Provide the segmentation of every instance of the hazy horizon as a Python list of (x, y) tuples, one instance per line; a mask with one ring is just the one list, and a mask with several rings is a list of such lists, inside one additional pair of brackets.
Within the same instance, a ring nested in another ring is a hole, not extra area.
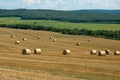
[(119, 3), (120, 5), (120, 0), (0, 0), (0, 9), (38, 9), (53, 10), (66, 10), (64, 11), (71, 10), (120, 10), (120, 6)]

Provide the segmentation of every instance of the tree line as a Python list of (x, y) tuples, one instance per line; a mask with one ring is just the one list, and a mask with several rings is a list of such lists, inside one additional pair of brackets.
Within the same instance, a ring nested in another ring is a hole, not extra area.
[(0, 17), (21, 17), (21, 19), (32, 20), (55, 20), (65, 22), (83, 23), (120, 23), (120, 10), (114, 10), (116, 11), (112, 10), (111, 11), (107, 10), (101, 11), (97, 10), (99, 11), (95, 10), (90, 10), (92, 11), (88, 10), (72, 11), (64, 11), (48, 10), (37, 10), (21, 9), (17, 9), (13, 10), (0, 10)]
[(76, 35), (82, 35), (87, 36), (100, 37), (109, 39), (113, 39), (120, 40), (120, 30), (116, 31), (112, 31), (102, 30), (96, 30), (96, 31), (84, 29), (79, 29), (81, 30), (77, 29), (63, 29), (51, 27), (47, 27), (38, 25), (34, 25), (20, 24), (10, 24), (12, 25), (6, 24), (0, 24), (0, 26), (10, 28), (20, 29), (24, 29), (39, 30), (50, 31), (54, 32), (58, 32), (63, 34)]

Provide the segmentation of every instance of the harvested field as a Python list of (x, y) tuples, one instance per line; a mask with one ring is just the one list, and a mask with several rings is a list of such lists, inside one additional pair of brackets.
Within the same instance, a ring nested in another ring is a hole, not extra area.
[[(79, 36), (65, 35), (58, 33), (43, 31), (24, 30), (18, 29), (0, 28), (0, 80), (16, 80), (14, 79), (21, 80), (119, 80), (120, 78), (120, 56), (118, 55), (114, 56), (114, 51), (120, 51), (120, 41), (100, 38), (91, 37), (83, 36)], [(30, 55), (22, 55), (21, 51), (25, 48), (32, 50), (38, 48), (42, 49), (42, 54), (40, 55), (34, 55), (34, 53)], [(111, 50), (111, 54), (109, 55), (104, 56), (90, 55), (90, 51), (94, 49), (98, 51), (103, 51), (107, 49)], [(63, 55), (62, 51), (65, 49), (69, 49), (72, 53), (69, 55)], [(50, 40), (49, 37), (51, 35), (57, 39), (55, 43)], [(21, 43), (17, 45), (13, 42), (20, 39)], [(23, 36), (24, 37), (30, 40), (27, 41), (22, 41)], [(14, 39), (10, 37), (11, 33), (15, 35)], [(81, 43), (79, 47), (77, 45), (76, 47), (76, 42), (80, 42)], [(43, 37), (40, 40), (35, 38), (39, 36)], [(89, 42), (88, 39), (89, 39), (93, 40)]]

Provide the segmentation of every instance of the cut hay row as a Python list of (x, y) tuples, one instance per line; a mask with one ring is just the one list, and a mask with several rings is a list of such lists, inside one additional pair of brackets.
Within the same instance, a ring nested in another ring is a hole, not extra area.
[[(56, 39), (51, 36), (50, 35), (49, 39), (52, 39), (53, 42), (56, 42), (58, 40)], [(75, 44), (77, 45), (75, 46), (80, 46), (81, 43), (79, 42)], [(24, 41), (25, 41), (28, 39), (26, 38), (21, 39)], [(40, 35), (39, 37), (38, 35), (37, 39), (41, 39)], [(11, 37), (14, 37), (14, 35), (11, 35)]]
[[(33, 52), (29, 49), (22, 49), (22, 54), (25, 55), (29, 55)], [(37, 48), (35, 49), (34, 50), (34, 54), (41, 54), (41, 49)]]
[[(26, 38), (21, 39), (24, 41), (25, 41), (28, 39)], [(13, 38), (16, 36), (14, 35), (9, 36)], [(40, 35), (39, 37), (38, 35), (37, 39), (41, 39)]]
[[(95, 50), (91, 50), (90, 53), (92, 55), (97, 55), (98, 53), (98, 56), (103, 56), (110, 55), (112, 52), (110, 50), (100, 51)], [(116, 51), (115, 50), (114, 55), (120, 55), (120, 51)]]
[[(15, 44), (20, 44), (20, 41), (16, 40), (18, 41), (15, 41)], [(21, 39), (24, 41), (25, 41), (28, 39), (26, 38)], [(13, 38), (16, 36), (14, 35), (9, 36)], [(38, 39), (41, 39), (40, 35), (39, 37), (38, 35)]]
[[(110, 50), (100, 51), (95, 50), (91, 50), (90, 53), (92, 55), (104, 56), (112, 54), (111, 53), (111, 51)], [(71, 51), (67, 49), (66, 49), (64, 50), (63, 51), (63, 55), (67, 55), (71, 53)], [(41, 49), (34, 49), (34, 54), (41, 54)], [(53, 42), (56, 42), (57, 40), (51, 36), (50, 35), (49, 39), (52, 39)], [(115, 50), (114, 55), (120, 55), (120, 51), (116, 51)], [(80, 46), (81, 43), (79, 41), (77, 44), (76, 42), (76, 46)], [(20, 44), (20, 41), (15, 41), (15, 44)], [(24, 41), (25, 41), (28, 39), (26, 38), (21, 39)], [(38, 35), (37, 39), (41, 39), (40, 35), (39, 37)], [(11, 37), (14, 37), (16, 35), (11, 35)], [(91, 39), (88, 39), (88, 41), (91, 41)]]
[[(22, 49), (22, 54), (25, 55), (29, 55), (33, 52), (29, 49)], [(34, 48), (34, 54), (41, 54), (42, 50), (40, 48), (36, 48), (35, 50)], [(71, 51), (67, 49), (66, 49), (64, 50), (63, 51), (63, 55), (70, 55), (71, 53)]]

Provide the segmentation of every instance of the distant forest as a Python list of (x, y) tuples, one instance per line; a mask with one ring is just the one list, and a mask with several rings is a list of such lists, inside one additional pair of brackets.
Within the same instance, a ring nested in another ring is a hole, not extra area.
[(22, 9), (9, 10), (5, 10), (1, 9), (0, 12), (0, 17), (21, 17), (21, 19), (30, 20), (55, 20), (65, 22), (83, 23), (120, 23), (120, 10), (82, 10), (68, 11), (64, 11), (48, 10), (38, 10), (40, 9), (36, 10)]

